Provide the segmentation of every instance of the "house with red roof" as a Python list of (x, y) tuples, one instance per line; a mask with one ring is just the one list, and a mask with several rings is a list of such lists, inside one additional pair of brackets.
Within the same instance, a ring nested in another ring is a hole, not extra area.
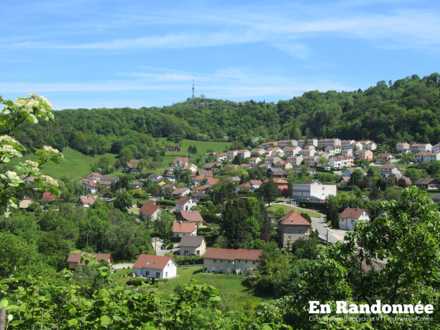
[(189, 222), (175, 221), (172, 226), (172, 233), (174, 237), (178, 237), (180, 238), (184, 236), (196, 236), (197, 234), (197, 226), (194, 222)]
[(177, 267), (173, 260), (168, 256), (158, 256), (152, 255), (142, 254), (138, 256), (133, 268), (134, 275), (148, 278), (161, 279), (168, 279), (173, 278), (177, 276)]
[(204, 220), (202, 216), (199, 211), (188, 211), (182, 210), (180, 213), (180, 215), (181, 219), (188, 222), (195, 223), (198, 227), (204, 223)]
[(80, 266), (85, 265), (91, 260), (94, 260), (99, 263), (100, 262), (104, 262), (110, 265), (112, 264), (112, 258), (111, 254), (107, 253), (95, 253), (97, 254), (79, 251), (75, 251), (70, 253), (67, 259), (68, 267), (70, 269), (76, 269)]
[(279, 227), (281, 238), (283, 248), (290, 248), (291, 246), (296, 240), (301, 239), (309, 235), (311, 231), (311, 224), (309, 220), (299, 213), (295, 211), (292, 211), (287, 214), (280, 220)]
[(247, 273), (253, 271), (258, 265), (262, 256), (262, 250), (256, 249), (237, 249), (215, 248), (207, 248), (205, 253), (203, 256), (203, 261), (205, 269), (209, 272), (232, 273)]
[(367, 221), (371, 220), (366, 210), (359, 208), (345, 208), (339, 215), (339, 228), (345, 230), (353, 230), (356, 224), (360, 221)]
[(97, 200), (96, 196), (92, 195), (89, 194), (89, 195), (80, 196), (80, 203), (83, 207), (87, 208), (93, 205), (96, 201)]
[(43, 192), (42, 196), (42, 200), (44, 203), (48, 203), (52, 202), (56, 200), (56, 196), (52, 193), (47, 191), (45, 192)]
[(140, 216), (145, 220), (149, 220), (153, 221), (157, 220), (159, 216), (161, 211), (159, 207), (156, 203), (155, 201), (146, 201), (142, 206), (139, 211)]

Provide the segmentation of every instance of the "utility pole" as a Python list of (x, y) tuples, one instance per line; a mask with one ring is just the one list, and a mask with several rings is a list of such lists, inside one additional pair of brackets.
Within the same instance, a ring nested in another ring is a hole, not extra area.
[(193, 79), (192, 86), (192, 99), (196, 98), (195, 97), (195, 82)]

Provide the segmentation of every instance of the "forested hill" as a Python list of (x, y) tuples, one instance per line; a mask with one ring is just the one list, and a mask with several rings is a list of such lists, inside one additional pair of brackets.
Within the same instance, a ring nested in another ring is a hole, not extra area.
[(23, 142), (31, 146), (50, 144), (61, 148), (69, 146), (87, 153), (101, 153), (110, 151), (112, 144), (127, 136), (140, 136), (167, 137), (174, 140), (185, 138), (204, 140), (225, 140), (249, 143), (256, 138), (296, 138), (301, 136), (334, 137), (360, 139), (371, 139), (383, 143), (393, 143), (399, 140), (427, 142), (439, 142), (440, 130), (440, 75), (436, 73), (423, 78), (413, 76), (392, 82), (379, 82), (372, 88), (350, 92), (329, 91), (324, 93), (312, 91), (290, 100), (271, 103), (249, 101), (245, 102), (235, 102), (197, 98), (162, 108), (120, 109), (65, 110), (56, 112), (56, 119), (54, 123), (23, 128), (20, 137)]

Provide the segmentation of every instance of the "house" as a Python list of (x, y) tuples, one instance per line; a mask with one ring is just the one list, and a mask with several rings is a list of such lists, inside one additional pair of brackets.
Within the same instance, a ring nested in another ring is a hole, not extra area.
[(206, 243), (204, 237), (200, 236), (183, 236), (179, 244), (179, 254), (182, 256), (202, 256), (205, 254), (206, 250)]
[(149, 220), (153, 221), (157, 220), (159, 216), (161, 211), (159, 207), (156, 203), (155, 201), (146, 201), (142, 206), (139, 211), (140, 216), (145, 220)]
[(152, 255), (142, 254), (138, 256), (133, 268), (134, 275), (148, 278), (161, 279), (169, 279), (177, 277), (177, 267), (173, 260), (168, 256), (158, 256)]
[(175, 211), (177, 212), (181, 212), (183, 210), (187, 211), (191, 210), (191, 208), (197, 205), (193, 200), (191, 197), (186, 196), (177, 200), (176, 203)]
[(356, 153), (356, 158), (360, 160), (365, 161), (372, 162), (374, 157), (373, 151), (369, 150), (361, 150)]
[(436, 190), (440, 189), (440, 181), (436, 179), (432, 178), (424, 178), (417, 180), (416, 183), (415, 183), (417, 187), (428, 190)]
[(275, 184), (280, 193), (287, 193), (287, 192), (289, 188), (288, 181), (287, 179), (279, 178), (273, 178), (272, 182)]
[(369, 215), (368, 214), (364, 209), (358, 208), (345, 208), (339, 215), (339, 228), (345, 230), (353, 230), (357, 222), (362, 221), (369, 221), (370, 219)]
[(287, 177), (287, 173), (284, 169), (276, 167), (271, 167), (273, 168), (269, 168), (267, 172), (268, 172), (268, 175), (273, 177), (276, 178), (283, 178)]
[(332, 156), (334, 157), (330, 157), (328, 161), (328, 164), (331, 169), (335, 169), (337, 170), (345, 168), (352, 167), (353, 165), (353, 159), (352, 157), (344, 156)]
[(426, 152), (420, 152), (415, 154), (415, 161), (419, 163), (424, 162), (439, 161), (440, 159), (440, 153)]
[(337, 147), (341, 147), (341, 140), (337, 138), (329, 138), (327, 139), (319, 139), (318, 142), (318, 148), (323, 149), (324, 149), (327, 147), (331, 147), (335, 148)]
[(90, 194), (88, 195), (80, 196), (80, 203), (83, 207), (87, 208), (91, 206), (95, 203), (97, 199), (96, 196), (90, 195)]
[(132, 160), (128, 160), (126, 164), (126, 171), (130, 173), (134, 173), (139, 172), (139, 166), (141, 161), (137, 159), (130, 159)]
[(198, 226), (202, 225), (204, 222), (204, 220), (199, 211), (187, 211), (183, 210), (180, 212), (180, 216), (182, 220), (196, 224)]
[(197, 234), (197, 226), (195, 223), (191, 222), (187, 222), (175, 221), (172, 226), (172, 232), (174, 237), (181, 237), (179, 238), (186, 236), (196, 236)]
[(68, 257), (67, 260), (69, 270), (70, 269), (76, 269), (80, 266), (82, 265), (86, 265), (88, 262), (88, 260), (94, 260), (99, 263), (100, 262), (104, 262), (110, 265), (112, 264), (112, 258), (111, 254), (107, 253), (96, 253), (96, 254), (77, 251), (75, 252), (71, 252)]
[(410, 151), (410, 144), (406, 142), (398, 142), (395, 147), (397, 152), (400, 153), (406, 153)]
[(44, 203), (48, 203), (52, 202), (56, 200), (56, 196), (52, 193), (47, 191), (45, 192), (43, 192), (42, 196), (42, 200)]
[(184, 169), (188, 169), (191, 163), (190, 164), (190, 159), (187, 157), (176, 157), (173, 162), (173, 167), (176, 168)]
[(19, 204), (19, 208), (22, 209), (26, 209), (30, 207), (30, 206), (33, 202), (33, 200), (28, 197), (26, 197), (20, 201)]
[(250, 190), (253, 191), (257, 190), (258, 189), (259, 189), (262, 184), (262, 181), (260, 180), (254, 179), (249, 181), (250, 186)]
[(397, 179), (401, 179), (399, 178), (402, 177), (402, 173), (401, 172), (397, 167), (390, 164), (385, 164), (381, 169), (381, 175), (387, 178), (391, 176), (393, 176)]
[(247, 150), (238, 150), (237, 155), (240, 159), (245, 160), (243, 159), (247, 159), (251, 157), (251, 151)]
[(245, 273), (253, 271), (259, 264), (262, 254), (262, 250), (256, 249), (236, 249), (214, 248), (207, 248), (206, 252), (203, 257), (204, 268), (209, 272), (232, 273)]
[(118, 180), (115, 177), (107, 175), (103, 175), (97, 172), (93, 172), (91, 173), (81, 180), (83, 184), (88, 191), (93, 194), (97, 193), (100, 187), (105, 188), (111, 188), (111, 186)]
[(292, 189), (292, 197), (295, 201), (300, 202), (321, 203), (325, 203), (327, 199), (331, 196), (336, 196), (337, 192), (337, 187), (333, 184), (322, 184), (319, 182), (313, 182), (311, 183), (297, 184), (293, 184)]
[(412, 185), (412, 181), (409, 177), (403, 176), (398, 179), (397, 184), (402, 187), (408, 187)]
[(309, 235), (311, 231), (311, 225), (310, 221), (303, 217), (299, 212), (291, 211), (280, 220), (279, 227), (281, 238), (283, 248), (290, 248), (293, 243), (297, 240), (305, 237)]
[(414, 153), (425, 152), (431, 152), (432, 150), (432, 145), (428, 143), (412, 143), (410, 147), (410, 151)]
[(177, 187), (179, 188), (175, 188), (172, 192), (173, 197), (177, 198), (187, 196), (190, 194), (191, 190), (189, 188), (185, 187)]
[(432, 146), (432, 152), (435, 153), (440, 153), (440, 143), (438, 143)]

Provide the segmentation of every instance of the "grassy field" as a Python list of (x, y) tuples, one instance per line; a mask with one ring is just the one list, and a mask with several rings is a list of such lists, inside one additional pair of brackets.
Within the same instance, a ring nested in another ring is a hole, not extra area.
[(199, 266), (184, 266), (178, 267), (178, 276), (174, 279), (158, 283), (159, 292), (164, 295), (170, 295), (179, 286), (187, 284), (192, 281), (193, 283), (208, 284), (217, 288), (222, 298), (223, 308), (234, 310), (251, 310), (255, 309), (256, 305), (264, 299), (262, 298), (254, 296), (242, 283), (243, 277), (236, 275), (216, 274), (199, 272), (202, 268)]
[(283, 216), (292, 210), (298, 211), (296, 212), (307, 214), (312, 217), (320, 217), (323, 215), (322, 214), (315, 210), (298, 207), (294, 207), (282, 204), (272, 204), (271, 206), (267, 208), (267, 211), (272, 214), (281, 214), (282, 212)]
[[(229, 142), (202, 141), (183, 139), (180, 144), (181, 146), (181, 151), (177, 152), (167, 152), (163, 159), (160, 167), (154, 170), (158, 173), (163, 171), (176, 157), (183, 156), (188, 156), (193, 159), (196, 159), (202, 156), (211, 151), (217, 152), (221, 152), (226, 150), (230, 146)], [(197, 154), (188, 154), (188, 147), (192, 145), (197, 148)], [(167, 141), (164, 138), (163, 141)]]
[[(52, 163), (46, 164), (43, 168), (43, 172), (56, 178), (60, 178), (65, 177), (72, 179), (78, 179), (88, 174), (91, 170), (91, 166), (96, 162), (98, 158), (104, 155), (99, 155), (94, 157), (85, 155), (78, 151), (68, 148), (64, 148), (63, 153), (64, 159), (58, 163)], [(115, 156), (110, 154), (113, 158)]]

